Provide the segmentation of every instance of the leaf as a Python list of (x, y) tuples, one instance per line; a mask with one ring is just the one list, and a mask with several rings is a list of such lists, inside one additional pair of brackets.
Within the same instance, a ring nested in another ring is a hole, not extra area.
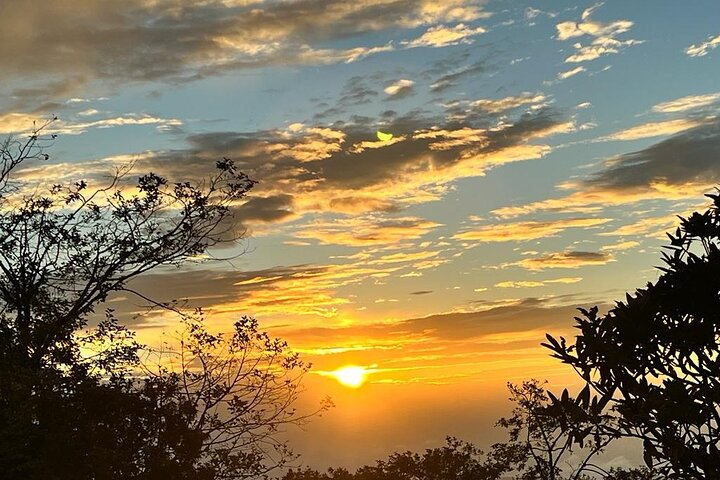
[(590, 399), (590, 386), (586, 384), (586, 385), (578, 395), (575, 404), (587, 410)]
[(652, 452), (656, 452), (654, 447), (649, 440), (645, 439), (643, 443), (643, 458), (645, 463), (648, 468), (653, 469), (653, 456)]

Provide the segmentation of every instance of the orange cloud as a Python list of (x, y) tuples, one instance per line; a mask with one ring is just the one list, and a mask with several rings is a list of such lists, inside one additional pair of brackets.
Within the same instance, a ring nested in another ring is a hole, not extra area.
[(523, 241), (552, 236), (565, 230), (571, 228), (587, 228), (601, 225), (610, 221), (608, 218), (573, 218), (545, 222), (533, 221), (488, 225), (469, 231), (456, 234), (453, 238), (461, 240), (475, 240), (483, 242)]
[(561, 277), (563, 278), (535, 281), (504, 281), (495, 284), (495, 287), (502, 288), (532, 288), (545, 286), (549, 284), (571, 284), (578, 283), (584, 279), (581, 277)]
[(573, 269), (590, 265), (602, 265), (614, 261), (613, 257), (609, 254), (596, 252), (574, 251), (566, 251), (552, 253), (537, 257), (523, 259), (519, 261), (502, 265), (503, 267), (512, 266), (517, 266), (534, 271), (538, 271), (550, 268), (569, 268)]
[(323, 244), (334, 244), (354, 246), (387, 245), (406, 240), (419, 238), (442, 225), (415, 217), (404, 217), (382, 220), (370, 217), (353, 217), (327, 222), (317, 222), (306, 225), (299, 231), (295, 233), (295, 237), (303, 239), (314, 239)]
[[(669, 230), (678, 225), (679, 221), (676, 215), (664, 215), (664, 216), (645, 218), (639, 221), (619, 227), (611, 231), (601, 233), (601, 235), (612, 236), (638, 236), (665, 237), (664, 233)], [(603, 247), (609, 249), (609, 247)]]

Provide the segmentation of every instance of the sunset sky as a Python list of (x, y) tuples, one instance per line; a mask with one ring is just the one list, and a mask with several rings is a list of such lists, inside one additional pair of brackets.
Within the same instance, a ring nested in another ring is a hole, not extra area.
[[(48, 162), (31, 164), (20, 173), (25, 180), (73, 181), (83, 177), (98, 187), (114, 168), (134, 160), (138, 173), (150, 170), (173, 179), (201, 179), (210, 173), (217, 158), (228, 157), (260, 183), (234, 212), (245, 242), (212, 253), (218, 257), (240, 256), (230, 261), (197, 261), (180, 270), (157, 271), (136, 281), (135, 287), (156, 299), (183, 298), (207, 309), (212, 328), (227, 329), (238, 315), (253, 315), (313, 363), (302, 405), (310, 406), (330, 394), (338, 407), (291, 437), (309, 465), (321, 467), (369, 462), (396, 450), (438, 446), (449, 433), (482, 444), (503, 438), (491, 425), (507, 408), (504, 382), (536, 377), (556, 387), (573, 384), (574, 376), (539, 347), (545, 332), (570, 333), (575, 306), (607, 305), (655, 277), (665, 231), (675, 226), (676, 216), (706, 205), (702, 196), (720, 181), (720, 8), (716, 0), (632, 2), (538, 2), (463, 0), (122, 0), (3, 0), (0, 4), (0, 135), (18, 134), (56, 114), (52, 132), (59, 134)], [(143, 300), (119, 297), (113, 301), (144, 342), (154, 343), (175, 329), (172, 318), (162, 314), (131, 320)], [(333, 372), (348, 365), (362, 368), (344, 373), (357, 388), (341, 385)], [(377, 131), (393, 134), (390, 141), (378, 140)]]

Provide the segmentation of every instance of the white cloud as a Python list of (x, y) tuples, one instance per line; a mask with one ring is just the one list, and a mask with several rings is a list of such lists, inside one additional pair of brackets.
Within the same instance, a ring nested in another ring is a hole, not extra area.
[(546, 98), (544, 95), (537, 93), (524, 92), (517, 96), (510, 96), (499, 99), (480, 99), (470, 103), (474, 107), (478, 107), (491, 113), (498, 113), (513, 109), (521, 106), (530, 104), (534, 106), (544, 104)]
[(673, 113), (691, 110), (710, 105), (720, 99), (720, 93), (714, 93), (710, 94), (687, 96), (658, 104), (653, 107), (653, 111), (661, 113)]
[(567, 71), (561, 72), (558, 75), (558, 79), (563, 80), (569, 78), (587, 70), (584, 67), (580, 66), (577, 67)]
[(619, 52), (622, 48), (643, 43), (642, 41), (632, 39), (624, 40), (618, 40), (615, 36), (629, 31), (633, 24), (631, 20), (619, 20), (606, 23), (595, 21), (590, 18), (596, 9), (603, 4), (599, 3), (583, 11), (580, 22), (570, 21), (561, 22), (555, 26), (558, 33), (556, 38), (562, 41), (586, 36), (595, 37), (588, 46), (578, 42), (572, 45), (577, 51), (565, 59), (565, 63), (576, 63), (594, 60), (602, 56)]
[(414, 81), (406, 79), (400, 79), (384, 89), (384, 92), (389, 95), (394, 96), (400, 94), (407, 93), (415, 83)]
[(701, 57), (707, 55), (709, 51), (714, 49), (720, 46), (720, 35), (714, 36), (716, 37), (709, 36), (707, 41), (696, 45), (694, 44), (685, 49), (685, 53), (692, 57)]
[(443, 47), (463, 43), (467, 44), (472, 43), (471, 37), (484, 33), (486, 31), (481, 27), (471, 28), (462, 23), (453, 27), (443, 26), (430, 27), (423, 35), (411, 41), (406, 41), (402, 42), (407, 48), (424, 47)]

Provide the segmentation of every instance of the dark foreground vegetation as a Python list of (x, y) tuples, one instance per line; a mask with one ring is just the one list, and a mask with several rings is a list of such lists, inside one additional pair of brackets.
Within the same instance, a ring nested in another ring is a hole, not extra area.
[[(451, 437), (445, 446), (420, 453), (398, 453), (352, 473), (340, 468), (323, 473), (307, 469), (283, 471), (295, 457), (277, 433), (321, 411), (298, 413), (293, 408), (307, 366), (280, 340), (267, 337), (250, 317), (239, 318), (230, 334), (219, 335), (206, 331), (201, 311), (189, 311), (174, 304), (160, 304), (130, 288), (133, 277), (164, 266), (177, 266), (221, 243), (235, 241), (241, 232), (232, 223), (232, 206), (255, 185), (227, 159), (219, 161), (214, 175), (201, 181), (174, 178), (174, 184), (152, 173), (131, 181), (129, 171), (118, 171), (105, 187), (90, 189), (84, 181), (37, 190), (16, 179), (18, 166), (47, 158), (41, 129), (24, 141), (7, 140), (0, 148), (0, 476), (5, 479), (233, 479), (283, 475), (285, 480), (474, 479), (574, 480), (600, 478), (619, 480), (667, 478), (688, 479), (720, 478), (720, 362), (718, 336), (720, 328), (720, 198), (712, 195), (709, 210), (683, 219), (664, 250), (660, 279), (628, 296), (602, 316), (596, 308), (582, 309), (575, 321), (579, 334), (571, 340), (549, 336), (545, 345), (553, 356), (574, 368), (586, 386), (576, 395), (549, 392), (536, 380), (509, 386), (514, 408), (510, 416), (497, 421), (509, 438), (484, 452)], [(132, 332), (120, 323), (105, 301), (116, 293), (136, 296), (151, 307), (180, 317), (182, 328), (177, 348), (154, 352), (136, 343)], [(597, 464), (598, 454), (617, 439), (635, 439), (642, 444), (646, 466), (632, 470), (606, 470)]]

